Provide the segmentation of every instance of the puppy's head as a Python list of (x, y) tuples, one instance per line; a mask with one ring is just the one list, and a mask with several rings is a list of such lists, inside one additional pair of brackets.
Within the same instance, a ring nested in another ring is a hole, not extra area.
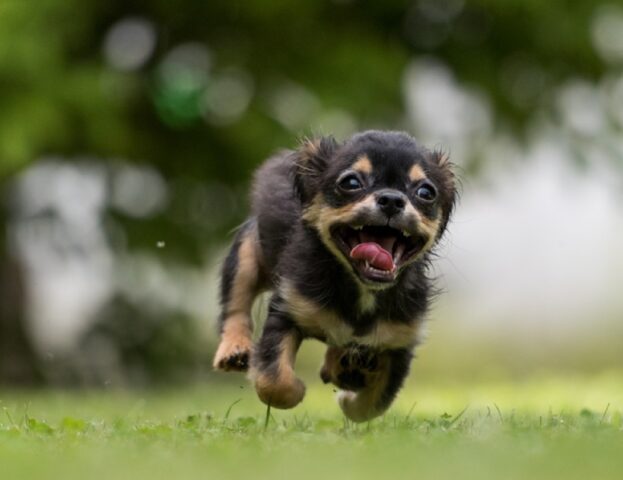
[(304, 208), (303, 220), (317, 230), (324, 244), (355, 276), (361, 283), (370, 288), (383, 288), (391, 285), (403, 269), (429, 251), (445, 230), (455, 200), (455, 182), (447, 156), (437, 152), (431, 152), (419, 146), (414, 139), (405, 133), (369, 131), (354, 136), (342, 145), (328, 138), (306, 141), (298, 151), (295, 184)]

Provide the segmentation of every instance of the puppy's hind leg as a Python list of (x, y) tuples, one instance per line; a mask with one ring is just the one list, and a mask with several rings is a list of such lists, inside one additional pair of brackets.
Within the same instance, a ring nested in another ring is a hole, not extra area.
[(333, 346), (329, 346), (325, 355), (325, 361), (321, 370), (320, 375), (324, 383), (332, 383), (343, 390), (358, 391), (378, 382), (382, 377), (383, 373), (379, 366), (379, 356), (381, 352), (375, 349), (369, 347), (358, 345), (349, 345), (341, 347)]
[(233, 244), (223, 266), (221, 284), (221, 302), (222, 312), (219, 319), (221, 339), (213, 361), (213, 367), (218, 370), (229, 371), (244, 371), (248, 369), (252, 347), (252, 328), (251, 309), (255, 298), (261, 289), (261, 281), (260, 250), (255, 220), (249, 220), (238, 231)]
[(344, 414), (350, 419), (356, 422), (361, 422), (369, 420), (383, 414), (390, 406), (408, 374), (413, 353), (407, 349), (399, 349), (397, 350), (390, 350), (379, 353), (376, 367), (377, 375), (374, 382), (366, 385), (357, 391), (347, 390), (341, 390), (338, 395), (338, 402)]

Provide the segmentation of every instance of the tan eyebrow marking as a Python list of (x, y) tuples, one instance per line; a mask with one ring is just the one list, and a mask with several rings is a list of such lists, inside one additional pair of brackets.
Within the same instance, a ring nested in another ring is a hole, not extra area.
[(426, 174), (422, 168), (419, 164), (414, 164), (411, 168), (409, 172), (409, 178), (414, 182), (421, 180), (426, 178)]
[(362, 155), (352, 166), (353, 169), (359, 172), (367, 174), (371, 173), (373, 169), (370, 159), (366, 155)]

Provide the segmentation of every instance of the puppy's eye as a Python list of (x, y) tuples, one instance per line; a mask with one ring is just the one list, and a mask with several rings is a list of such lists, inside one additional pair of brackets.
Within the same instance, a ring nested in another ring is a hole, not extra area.
[(418, 198), (426, 202), (430, 202), (434, 201), (437, 195), (435, 188), (430, 184), (426, 183), (419, 186), (416, 191), (416, 194)]
[(360, 190), (363, 186), (361, 182), (357, 176), (353, 174), (344, 177), (338, 182), (338, 186), (343, 190), (348, 191)]

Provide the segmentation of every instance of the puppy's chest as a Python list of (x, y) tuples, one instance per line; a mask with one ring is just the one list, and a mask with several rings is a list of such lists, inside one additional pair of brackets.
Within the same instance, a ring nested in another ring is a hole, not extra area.
[(306, 335), (322, 339), (329, 344), (339, 346), (354, 343), (370, 346), (376, 348), (389, 349), (411, 347), (418, 343), (422, 322), (415, 318), (409, 322), (398, 322), (386, 316), (381, 312), (368, 316), (360, 323), (348, 322), (335, 311), (317, 305), (297, 292), (290, 290), (284, 299), (286, 303), (288, 310), (299, 327)]

